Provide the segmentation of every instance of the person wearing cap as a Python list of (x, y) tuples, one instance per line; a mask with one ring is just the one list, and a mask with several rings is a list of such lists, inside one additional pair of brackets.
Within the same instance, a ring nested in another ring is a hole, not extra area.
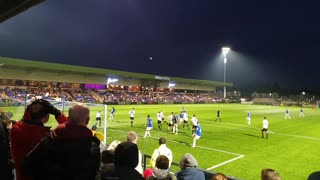
[(134, 180), (145, 180), (142, 176), (135, 168), (138, 164), (138, 153), (139, 151), (137, 145), (131, 142), (122, 142), (116, 147), (114, 157), (114, 161), (116, 173), (119, 180), (129, 180), (127, 179)]
[(177, 180), (205, 180), (205, 177), (203, 171), (200, 170), (196, 167), (198, 167), (198, 163), (197, 161), (191, 154), (187, 153), (181, 158), (179, 165), (181, 169), (182, 170), (174, 174), (177, 178)]
[(0, 117), (0, 177), (5, 180), (12, 180), (14, 177), (12, 172), (13, 168), (13, 164), (12, 159), (10, 152), (9, 137), (9, 132), (11, 128), (12, 124), (11, 117), (12, 119), (13, 114), (10, 112), (1, 112)]
[(152, 175), (147, 178), (147, 180), (176, 180), (176, 177), (172, 174), (168, 172), (169, 166), (169, 160), (166, 156), (162, 155), (159, 155), (156, 160), (156, 164), (154, 168), (153, 167), (153, 171)]
[(159, 155), (163, 155), (167, 156), (167, 157), (169, 160), (169, 166), (170, 168), (173, 159), (173, 155), (171, 150), (166, 146), (166, 139), (162, 137), (159, 140), (159, 148), (158, 148), (154, 150), (150, 160), (150, 165), (151, 167), (155, 167), (156, 160)]
[(86, 180), (95, 179), (99, 168), (101, 159), (99, 146), (100, 142), (97, 138), (92, 135), (92, 131), (87, 126), (90, 119), (90, 111), (88, 107), (77, 103), (69, 108), (69, 113), (68, 122), (58, 125), (58, 127), (47, 136), (40, 141), (26, 156), (23, 166), (24, 173), (31, 176), (35, 179), (43, 180), (50, 179), (56, 179), (65, 180), (69, 179), (76, 180)]
[(52, 105), (48, 101), (40, 99), (33, 101), (30, 105), (28, 105), (21, 120), (16, 123), (12, 128), (10, 132), (11, 153), (15, 163), (16, 175), (16, 180), (28, 180), (29, 178), (22, 175), (22, 164), (25, 157), (28, 152), (33, 149), (36, 144), (40, 142), (41, 139), (50, 133), (50, 127), (45, 127), (44, 124), (48, 122), (51, 113), (55, 118), (59, 124), (63, 123), (67, 121), (67, 117), (59, 110)]

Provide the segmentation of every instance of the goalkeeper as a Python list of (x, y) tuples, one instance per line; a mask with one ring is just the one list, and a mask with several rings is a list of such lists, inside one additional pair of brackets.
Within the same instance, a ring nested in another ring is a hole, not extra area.
[(15, 163), (16, 173), (16, 179), (19, 180), (28, 179), (23, 176), (21, 171), (22, 163), (27, 153), (34, 148), (35, 145), (44, 137), (50, 133), (50, 127), (43, 126), (49, 121), (50, 114), (55, 116), (55, 118), (59, 124), (63, 123), (67, 121), (67, 117), (59, 110), (52, 105), (48, 101), (42, 99), (36, 100), (29, 105), (27, 107), (21, 120), (16, 123), (12, 128), (10, 134), (10, 140), (13, 159)]

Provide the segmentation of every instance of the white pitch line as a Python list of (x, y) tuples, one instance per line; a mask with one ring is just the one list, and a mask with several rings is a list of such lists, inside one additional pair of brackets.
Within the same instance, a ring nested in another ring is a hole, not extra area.
[(237, 157), (229, 160), (221, 163), (213, 166), (209, 168), (205, 169), (207, 170), (211, 170), (226, 164), (232, 162), (241, 158), (246, 157), (243, 155), (241, 155)]
[(295, 137), (300, 138), (309, 139), (316, 140), (320, 141), (320, 138), (313, 137), (307, 136), (295, 135), (289, 134), (285, 134), (274, 132), (270, 132), (271, 134), (275, 134), (285, 136)]
[(211, 126), (218, 127), (229, 129), (233, 129), (247, 131), (257, 132), (261, 132), (261, 130), (257, 130), (247, 129), (232, 127), (227, 127), (223, 126), (219, 125), (221, 126), (217, 125), (219, 126), (215, 125), (213, 125)]
[[(320, 138), (307, 136), (297, 135), (289, 134), (279, 133), (271, 131), (267, 131), (271, 134), (274, 134), (283, 136), (294, 137), (306, 139), (316, 140), (320, 141)], [(248, 131), (258, 132), (258, 130), (246, 129), (240, 128), (230, 127), (220, 126), (222, 125), (218, 126), (220, 125), (216, 126), (218, 125), (213, 125), (211, 126), (218, 127), (229, 129), (235, 129), (239, 130)]]
[[(228, 154), (237, 155), (235, 156), (240, 156), (243, 154), (240, 154), (232, 152), (222, 150), (213, 148), (205, 147), (201, 146), (197, 146), (197, 148), (205, 149), (208, 150), (220, 152)], [(188, 145), (188, 143), (181, 142), (173, 140), (168, 140), (168, 139), (165, 141), (181, 144)], [(110, 130), (118, 132), (127, 133), (126, 131), (116, 130), (112, 129), (108, 129)], [(151, 137), (153, 139), (157, 139), (158, 141), (159, 137)], [(143, 135), (138, 135), (141, 136)]]
[[(206, 169), (209, 170), (210, 170), (218, 167), (231, 162), (239, 159), (244, 157), (246, 155), (239, 154), (232, 152), (222, 150), (218, 149), (210, 148), (209, 147), (197, 146), (197, 148), (198, 148), (214, 151), (220, 152), (222, 153), (235, 155), (238, 157), (234, 158), (231, 159), (216, 165), (209, 168)], [(167, 140), (168, 142), (172, 142), (180, 144), (188, 145), (188, 143), (185, 143), (172, 140)], [(126, 131), (116, 130), (112, 129), (108, 129), (110, 130), (123, 133), (127, 133)], [(157, 137), (150, 137), (153, 139), (160, 139)], [(143, 135), (138, 135), (141, 136)]]
[(200, 148), (208, 150), (220, 152), (228, 154), (230, 154), (238, 156), (242, 156), (244, 155), (235, 153), (222, 150), (211, 148), (201, 146), (197, 146), (197, 148)]
[(249, 128), (262, 130), (260, 128), (254, 127), (247, 125), (238, 124), (234, 123), (229, 123), (223, 122), (220, 124), (229, 124), (237, 126), (238, 126)]

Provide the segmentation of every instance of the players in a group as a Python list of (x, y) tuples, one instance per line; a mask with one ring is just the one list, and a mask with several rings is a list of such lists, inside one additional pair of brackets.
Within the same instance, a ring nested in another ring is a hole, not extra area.
[(251, 113), (252, 112), (248, 111), (247, 116), (248, 125), (252, 124), (251, 123)]
[(179, 117), (176, 112), (173, 116), (172, 120), (173, 124), (172, 133), (174, 133), (176, 136), (178, 133), (178, 125)]
[(304, 117), (304, 111), (301, 107), (300, 112), (300, 117)]
[(290, 110), (286, 109), (285, 114), (285, 119), (288, 119), (286, 118), (291, 119), (290, 114), (289, 116), (289, 111)]
[[(101, 111), (98, 111), (96, 114), (96, 121), (95, 125), (101, 127)], [(98, 124), (99, 122), (99, 126)]]
[(193, 136), (193, 143), (192, 148), (195, 148), (196, 146), (196, 142), (202, 135), (202, 129), (200, 125), (199, 120), (197, 123), (197, 127), (194, 135)]
[(163, 122), (165, 119), (164, 114), (162, 110), (160, 112), (160, 116)]
[(153, 127), (152, 122), (152, 118), (151, 120), (150, 115), (148, 115), (147, 118), (146, 131), (144, 137), (145, 139), (147, 136), (151, 137), (150, 131)]
[(155, 115), (157, 116), (157, 121), (158, 127), (161, 132), (162, 128), (162, 119), (161, 112), (159, 112)]
[(185, 111), (183, 117), (183, 130), (185, 126), (189, 129), (188, 130), (190, 129), (188, 123), (188, 115)]
[(115, 112), (115, 108), (113, 106), (110, 111), (110, 113), (109, 120), (113, 121)]
[(217, 110), (217, 116), (215, 121), (218, 121), (218, 119), (221, 123), (221, 112), (218, 108)]
[(264, 117), (263, 121), (262, 125), (263, 123), (262, 128), (262, 138), (264, 138), (264, 132), (266, 135), (266, 139), (268, 139), (268, 129), (269, 123), (266, 117)]
[(198, 125), (198, 120), (195, 114), (193, 114), (193, 116), (191, 120), (191, 121), (193, 125), (192, 130), (192, 134), (194, 134)]
[(170, 116), (168, 116), (169, 123), (168, 124), (167, 132), (169, 132), (171, 130), (172, 132), (173, 128), (173, 123), (174, 113), (172, 112)]
[(135, 115), (135, 109), (133, 108), (129, 111), (129, 115), (131, 127), (133, 127), (133, 123)]
[(180, 125), (183, 121), (184, 116), (184, 112), (181, 111), (180, 115), (179, 116), (179, 123)]

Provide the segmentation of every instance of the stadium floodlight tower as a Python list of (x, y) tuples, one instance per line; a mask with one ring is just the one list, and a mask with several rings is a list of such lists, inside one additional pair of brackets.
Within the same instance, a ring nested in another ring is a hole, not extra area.
[[(222, 52), (224, 56), (224, 82), (225, 84), (226, 82), (226, 69), (227, 59), (227, 55), (230, 50), (230, 48), (228, 47), (223, 47), (222, 50)], [(223, 93), (225, 99), (226, 97), (226, 85), (224, 84), (224, 95)]]

